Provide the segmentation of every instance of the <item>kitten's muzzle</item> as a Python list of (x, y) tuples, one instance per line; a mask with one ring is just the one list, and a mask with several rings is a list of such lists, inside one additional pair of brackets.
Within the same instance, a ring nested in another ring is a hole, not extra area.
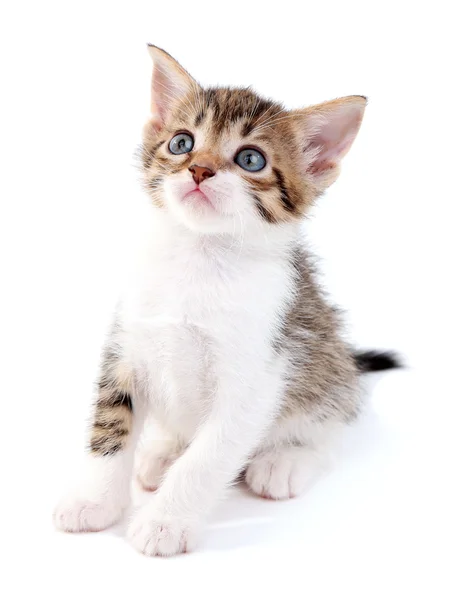
[(210, 169), (210, 168), (202, 166), (196, 165), (191, 165), (188, 169), (192, 174), (193, 179), (198, 186), (203, 180), (210, 178), (214, 176), (215, 172)]

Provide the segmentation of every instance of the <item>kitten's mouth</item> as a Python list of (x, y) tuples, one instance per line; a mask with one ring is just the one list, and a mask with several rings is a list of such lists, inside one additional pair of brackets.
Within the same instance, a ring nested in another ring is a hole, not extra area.
[(209, 205), (212, 208), (214, 208), (211, 202), (205, 193), (198, 187), (185, 194), (183, 198), (184, 201), (188, 201), (189, 203), (200, 204), (204, 205), (205, 204)]

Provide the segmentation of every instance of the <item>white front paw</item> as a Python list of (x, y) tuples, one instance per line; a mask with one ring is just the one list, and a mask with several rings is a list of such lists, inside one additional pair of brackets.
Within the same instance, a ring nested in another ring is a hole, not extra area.
[(93, 532), (100, 531), (107, 528), (120, 519), (123, 511), (123, 507), (114, 502), (106, 501), (101, 501), (97, 502), (83, 499), (76, 494), (72, 494), (61, 501), (58, 505), (53, 515), (53, 520), (56, 527), (61, 530), (68, 532)]
[(158, 513), (148, 504), (135, 513), (131, 520), (128, 530), (127, 536), (132, 545), (139, 551), (150, 556), (169, 556), (189, 551), (193, 549), (195, 545), (195, 537), (196, 527), (192, 523), (185, 520), (167, 517), (161, 513)]

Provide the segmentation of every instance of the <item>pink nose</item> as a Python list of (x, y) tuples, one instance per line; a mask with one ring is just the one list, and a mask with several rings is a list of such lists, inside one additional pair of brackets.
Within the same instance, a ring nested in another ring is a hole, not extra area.
[(189, 166), (189, 170), (192, 174), (193, 179), (198, 186), (202, 181), (206, 179), (214, 176), (216, 174), (212, 170), (207, 167), (200, 166), (196, 165)]

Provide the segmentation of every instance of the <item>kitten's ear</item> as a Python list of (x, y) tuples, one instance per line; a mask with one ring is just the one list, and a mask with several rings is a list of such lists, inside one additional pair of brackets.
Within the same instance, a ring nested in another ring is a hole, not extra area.
[(159, 128), (163, 126), (170, 111), (174, 105), (192, 89), (198, 85), (196, 82), (178, 62), (165, 51), (148, 43), (148, 50), (153, 62), (153, 67), (151, 89), (151, 102), (152, 126)]
[(358, 132), (362, 121), (367, 99), (362, 96), (349, 96), (310, 107), (302, 111), (295, 111), (295, 117), (297, 124), (297, 133), (299, 137), (304, 169), (308, 173), (318, 189), (322, 191), (334, 182), (338, 176), (341, 160), (349, 150)]

